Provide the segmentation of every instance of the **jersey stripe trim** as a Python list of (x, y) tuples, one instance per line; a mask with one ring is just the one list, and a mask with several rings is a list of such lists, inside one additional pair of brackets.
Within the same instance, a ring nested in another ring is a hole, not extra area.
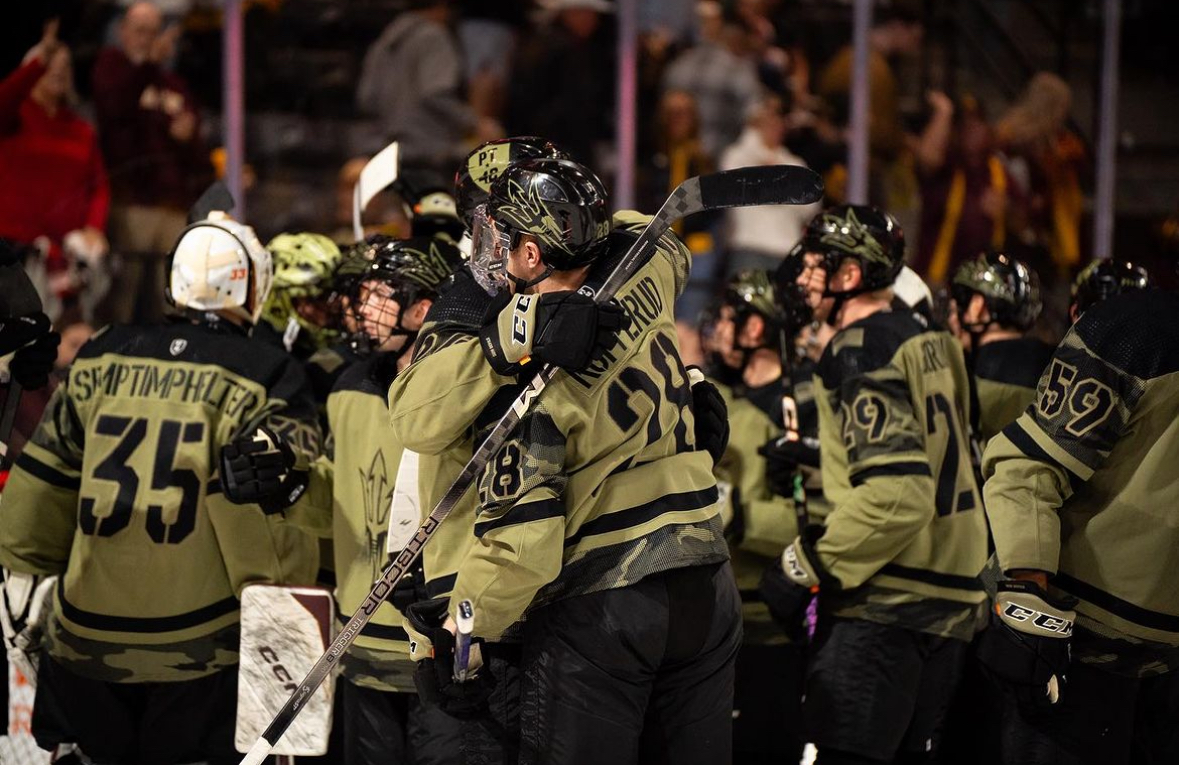
[(427, 581), (425, 586), (428, 596), (432, 598), (447, 595), (452, 592), (457, 579), (457, 572)]
[(1175, 633), (1179, 633), (1179, 616), (1165, 614), (1140, 607), (1116, 596), (1064, 573), (1059, 573), (1053, 577), (1053, 583), (1075, 596), (1089, 602), (1110, 613), (1133, 623), (1152, 629)]
[(16, 463), (17, 467), (46, 483), (62, 489), (76, 491), (80, 489), (81, 483), (81, 477), (71, 477), (51, 466), (35, 458), (26, 451), (21, 454)]
[(58, 580), (57, 593), (62, 615), (69, 621), (79, 626), (91, 629), (118, 632), (159, 633), (176, 631), (200, 626), (217, 618), (237, 611), (241, 605), (236, 597), (231, 597), (188, 613), (165, 617), (130, 617), (99, 614), (82, 610), (68, 602), (65, 596), (62, 580)]
[(940, 587), (972, 591), (985, 591), (981, 581), (976, 577), (969, 577), (913, 568), (894, 563), (887, 563), (880, 570), (881, 574), (912, 580)]
[(933, 477), (928, 462), (922, 461), (907, 461), (905, 462), (897, 462), (869, 467), (852, 474), (850, 478), (851, 487), (858, 487), (871, 478), (882, 477), (892, 477), (910, 475)]
[(1039, 445), (1017, 420), (1008, 425), (1002, 432), (1014, 446), (1031, 459), (1042, 462), (1059, 469), (1065, 473), (1074, 492), (1084, 484), (1084, 480), (1077, 474), (1051, 455)]
[(474, 534), (476, 538), (482, 538), (486, 533), (495, 529), (517, 524), (526, 523), (564, 516), (565, 510), (564, 501), (557, 499), (547, 499), (513, 506), (503, 515), (492, 520), (481, 522), (477, 522), (474, 526)]
[(602, 515), (582, 525), (575, 534), (565, 540), (564, 547), (574, 546), (588, 536), (603, 534), (640, 525), (666, 513), (687, 511), (705, 508), (717, 502), (718, 498), (718, 491), (715, 484), (706, 489), (667, 495), (648, 503)]

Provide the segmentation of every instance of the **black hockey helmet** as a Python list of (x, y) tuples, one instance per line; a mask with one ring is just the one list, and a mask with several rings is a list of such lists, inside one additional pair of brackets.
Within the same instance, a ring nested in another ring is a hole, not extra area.
[(509, 165), (523, 160), (545, 158), (568, 159), (569, 155), (546, 139), (534, 136), (521, 136), (495, 140), (484, 143), (471, 152), (463, 162), (455, 176), (455, 195), (459, 217), (470, 231), (475, 209), (486, 201), (490, 185)]
[(802, 241), (805, 251), (817, 253), (823, 257), (828, 278), (832, 277), (845, 258), (854, 258), (860, 263), (863, 274), (863, 283), (856, 293), (868, 292), (891, 287), (904, 264), (905, 241), (902, 229), (893, 216), (875, 207), (860, 205), (838, 205), (822, 211), (807, 225)]
[(1026, 331), (1032, 327), (1042, 310), (1042, 303), (1038, 277), (1026, 264), (1002, 252), (989, 251), (963, 263), (956, 272), (951, 284), (951, 296), (957, 305), (958, 316), (965, 329), (979, 332), (983, 327), (967, 326), (962, 318), (974, 294), (982, 295), (992, 320), (1002, 326)]
[(1109, 299), (1124, 292), (1154, 288), (1154, 284), (1147, 269), (1126, 260), (1106, 259), (1097, 259), (1092, 262), (1079, 273), (1072, 286), (1072, 301), (1078, 316), (1094, 305)]
[(545, 266), (552, 270), (569, 270), (588, 265), (605, 252), (612, 225), (606, 190), (599, 178), (589, 169), (573, 161), (561, 159), (535, 159), (512, 164), (493, 182), (488, 195), (486, 215), (493, 224), (504, 255), (518, 246), (520, 235), (530, 235), (537, 240)]
[[(370, 236), (351, 256), (346, 258), (338, 276), (339, 290), (346, 292), (349, 317), (353, 333), (353, 346), (362, 353), (372, 348), (379, 348), (390, 336), (401, 335), (414, 336), (416, 332), (406, 329), (402, 321), (407, 309), (419, 300), (436, 298), (444, 282), (463, 265), (463, 256), (455, 244), (437, 237), (417, 237), (401, 240), (381, 235)], [(378, 289), (380, 297), (397, 302), (400, 311), (384, 321), (363, 316), (364, 305)]]
[(733, 308), (738, 326), (738, 333), (751, 314), (758, 314), (766, 323), (766, 345), (776, 347), (779, 341), (778, 334), (782, 332), (791, 337), (810, 321), (811, 312), (800, 289), (794, 283), (784, 284), (776, 283), (769, 272), (762, 270), (742, 270), (729, 279), (723, 297), (724, 304)]

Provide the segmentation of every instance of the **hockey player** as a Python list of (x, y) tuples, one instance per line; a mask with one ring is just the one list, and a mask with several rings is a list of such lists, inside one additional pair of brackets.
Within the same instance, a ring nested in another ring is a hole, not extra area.
[[(727, 567), (709, 455), (695, 450), (689, 383), (675, 345), (671, 303), (686, 279), (689, 254), (671, 237), (618, 294), (632, 324), (619, 334), (619, 313), (573, 291), (599, 283), (635, 238), (625, 227), (612, 234), (603, 188), (589, 170), (565, 160), (537, 160), (510, 165), (492, 185), (487, 207), (476, 213), (472, 270), (482, 284), (505, 289), (477, 338), (454, 336), (440, 341), (395, 381), (390, 394), (393, 426), (408, 447), (426, 453), (443, 449), (472, 425), (482, 404), (548, 362), (570, 371), (552, 383), (480, 479), (477, 542), (459, 565), (450, 602), (468, 599), (474, 604), (476, 637), (495, 641), (522, 617), (524, 677), (521, 686), (522, 762), (636, 762), (638, 757), (712, 763), (730, 760), (732, 662), (740, 636), (737, 595)], [(409, 622), (422, 694), (446, 701), (465, 692), (452, 678), (453, 624), (440, 625), (453, 608), (428, 602), (410, 608)]]
[(986, 559), (986, 527), (966, 445), (968, 400), (962, 350), (948, 333), (928, 328), (918, 314), (892, 309), (893, 283), (902, 266), (904, 239), (894, 218), (872, 207), (841, 206), (824, 211), (807, 229), (798, 284), (810, 292), (810, 304), (838, 329), (824, 353), (815, 376), (824, 493), (833, 507), (823, 526), (809, 525), (784, 552), (762, 587), (771, 606), (783, 620), (799, 622), (813, 595), (818, 594), (818, 620), (806, 677), (804, 718), (809, 740), (818, 745), (820, 765), (927, 761), (936, 755), (938, 729), (986, 597), (976, 577)]
[(967, 365), (973, 377), (977, 399), (972, 402), (972, 428), (983, 444), (1020, 415), (1033, 400), (1036, 384), (1052, 353), (1052, 347), (1025, 334), (1034, 324), (1042, 308), (1038, 279), (1024, 263), (1000, 252), (986, 252), (962, 264), (954, 276), (951, 286), (952, 305), (950, 323), (967, 355)]
[[(733, 388), (717, 384), (726, 397), (731, 437), (723, 458), (715, 465), (736, 582), (741, 592), (744, 638), (736, 665), (733, 735), (735, 759), (742, 763), (781, 762), (800, 759), (802, 746), (800, 716), (802, 654), (797, 642), (792, 644), (760, 598), (758, 584), (765, 569), (799, 533), (790, 489), (775, 493), (766, 478), (775, 478), (760, 450), (784, 437), (782, 352), (794, 354), (794, 337), (809, 318), (809, 309), (799, 313), (797, 301), (781, 300), (766, 271), (740, 271), (729, 280), (715, 320), (709, 330), (719, 363), (726, 365), (738, 379)], [(808, 395), (801, 406), (809, 436), (817, 437), (817, 421), (813, 398)], [(806, 376), (806, 391), (811, 391), (810, 376)]]
[(1116, 296), (1087, 308), (1056, 350), (1039, 383), (1036, 403), (989, 444), (984, 458), (986, 507), (1000, 567), (1011, 578), (1001, 582), (991, 627), (981, 637), (980, 659), (1008, 693), (1002, 731), (1003, 763), (1121, 764), (1179, 762), (1179, 735), (1173, 722), (1179, 715), (1179, 602), (1174, 582), (1179, 570), (1175, 553), (1179, 540), (1172, 518), (1179, 496), (1173, 468), (1179, 461), (1176, 425), (1179, 421), (1179, 295), (1149, 290)]
[(1072, 300), (1069, 311), (1071, 322), (1075, 324), (1086, 310), (1094, 305), (1126, 292), (1150, 289), (1154, 286), (1147, 269), (1125, 260), (1096, 259), (1079, 273), (1072, 286)]
[[(284, 507), (291, 492), (274, 478), (266, 509), (284, 511), (292, 523), (333, 541), (339, 613), (354, 613), (389, 558), (385, 548), (389, 510), (403, 449), (388, 426), (385, 393), (392, 379), (409, 363), (412, 345), (439, 287), (463, 261), (455, 245), (436, 239), (417, 238), (408, 240), (383, 240), (371, 246), (373, 257), (365, 271), (342, 286), (350, 291), (349, 308), (365, 358), (342, 374), (327, 401), (328, 423), (335, 434), (333, 454), (320, 456), (299, 478), (308, 488), (291, 507)], [(343, 706), (338, 721), (344, 728), (343, 762), (352, 763), (457, 763), (460, 736), (446, 726), (420, 720), (424, 710), (413, 695), (412, 666), (400, 616), (391, 603), (382, 606), (341, 660)], [(269, 461), (281, 464), (285, 444), (263, 449), (263, 443), (247, 437), (226, 447), (222, 454), (225, 474), (234, 474), (236, 483), (264, 482)]]
[(0, 510), (0, 565), (31, 576), (60, 576), (39, 670), (32, 728), (39, 744), (46, 749), (71, 741), (96, 762), (234, 762), (234, 710), (236, 705), (239, 592), (249, 582), (310, 583), (315, 571), (314, 541), (276, 517), (239, 510), (226, 501), (216, 461), (220, 446), (263, 425), (288, 439), (294, 459), (306, 466), (318, 448), (319, 431), (306, 378), (290, 357), (246, 336), (270, 290), (271, 259), (250, 228), (216, 213), (185, 230), (172, 253), (170, 298), (188, 319), (161, 327), (108, 327), (83, 347), (12, 473)]
[(477, 208), (486, 202), (489, 189), (493, 181), (511, 164), (531, 159), (549, 158), (556, 159), (569, 159), (568, 154), (546, 139), (534, 136), (518, 136), (486, 142), (470, 153), (455, 175), (455, 193), (458, 212), (469, 234), (472, 230), (474, 215)]

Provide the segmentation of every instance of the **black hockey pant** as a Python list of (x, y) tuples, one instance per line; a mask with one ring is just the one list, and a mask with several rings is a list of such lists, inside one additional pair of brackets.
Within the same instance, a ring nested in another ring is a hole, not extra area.
[(524, 623), (520, 720), (521, 732), (521, 765), (723, 765), (731, 762), (734, 665), (742, 634), (739, 595), (727, 563), (673, 570), (648, 577), (634, 585), (568, 598), (536, 610)]

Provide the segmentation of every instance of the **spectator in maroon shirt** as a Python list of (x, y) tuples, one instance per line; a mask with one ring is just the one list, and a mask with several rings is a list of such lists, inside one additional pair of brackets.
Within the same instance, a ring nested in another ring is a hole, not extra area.
[(93, 70), (93, 92), (101, 142), (111, 177), (113, 201), (110, 233), (115, 251), (121, 256), (120, 287), (111, 293), (117, 298), (112, 306), (115, 321), (157, 321), (162, 318), (166, 256), (186, 224), (186, 211), (211, 178), (211, 166), (199, 136), (199, 114), (185, 82), (160, 64), (172, 57), (180, 30), (175, 27), (163, 30), (161, 12), (149, 2), (137, 2), (129, 7), (119, 29), (119, 47), (105, 47), (99, 54)]
[(57, 21), (48, 23), (42, 41), (27, 54), (24, 65), (0, 81), (0, 238), (9, 240), (26, 255), (26, 266), (52, 319), (60, 309), (60, 299), (77, 288), (71, 263), (73, 256), (82, 255), (93, 265), (107, 253), (105, 231), (109, 202), (107, 179), (94, 129), (69, 106), (73, 93), (70, 50), (56, 40)]

